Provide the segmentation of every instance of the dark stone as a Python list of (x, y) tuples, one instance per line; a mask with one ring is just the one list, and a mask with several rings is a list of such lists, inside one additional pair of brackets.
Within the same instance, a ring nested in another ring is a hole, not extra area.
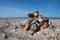
[(0, 32), (4, 32), (4, 28), (2, 26), (0, 29)]
[(3, 36), (6, 40), (8, 37), (8, 35), (4, 34), (3, 35), (5, 36)]
[(15, 29), (19, 28), (17, 27), (16, 25)]

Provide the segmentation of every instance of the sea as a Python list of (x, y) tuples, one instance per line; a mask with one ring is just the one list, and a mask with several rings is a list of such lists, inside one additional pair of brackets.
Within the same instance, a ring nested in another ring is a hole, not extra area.
[[(28, 19), (28, 17), (0, 17), (0, 19)], [(49, 19), (59, 19), (60, 21), (60, 17), (46, 17)]]

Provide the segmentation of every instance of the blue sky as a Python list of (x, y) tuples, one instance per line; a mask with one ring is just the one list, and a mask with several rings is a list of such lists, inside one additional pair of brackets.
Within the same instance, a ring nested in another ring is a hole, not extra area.
[(27, 17), (27, 14), (30, 12), (34, 12), (34, 10), (38, 10), (39, 12), (43, 14), (43, 16), (52, 17), (60, 17), (60, 0), (0, 0), (0, 17)]

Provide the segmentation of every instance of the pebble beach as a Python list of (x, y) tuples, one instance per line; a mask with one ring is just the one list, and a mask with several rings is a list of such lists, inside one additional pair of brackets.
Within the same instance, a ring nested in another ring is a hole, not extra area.
[(60, 40), (60, 19), (48, 19), (53, 23), (51, 24), (55, 26), (53, 28), (50, 26), (49, 28), (41, 30), (40, 31), (35, 33), (33, 36), (29, 35), (30, 33), (30, 31), (26, 31), (21, 28), (21, 23), (22, 23), (26, 20), (28, 19), (0, 19), (0, 40)]

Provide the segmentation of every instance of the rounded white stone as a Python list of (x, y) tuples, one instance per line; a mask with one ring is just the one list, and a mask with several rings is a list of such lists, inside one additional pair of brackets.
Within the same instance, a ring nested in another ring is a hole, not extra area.
[(28, 36), (31, 37), (31, 35)]
[(58, 31), (59, 31), (59, 29), (55, 29)]
[(54, 36), (54, 33), (52, 33), (52, 36)]
[(36, 33), (39, 34), (39, 32)]
[(1, 35), (4, 37), (5, 35), (6, 34)]

